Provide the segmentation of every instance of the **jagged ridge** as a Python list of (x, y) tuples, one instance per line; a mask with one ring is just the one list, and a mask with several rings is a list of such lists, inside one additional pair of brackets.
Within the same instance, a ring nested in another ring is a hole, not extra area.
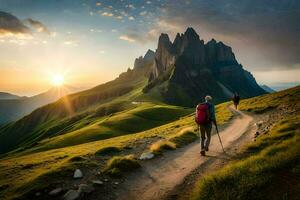
[(153, 88), (163, 84), (165, 86), (161, 89), (161, 93), (167, 103), (189, 106), (193, 106), (200, 101), (202, 101), (203, 96), (209, 94), (215, 97), (216, 102), (228, 100), (234, 92), (238, 92), (243, 97), (250, 97), (266, 93), (259, 86), (250, 72), (243, 69), (242, 65), (238, 63), (231, 48), (223, 43), (213, 39), (205, 44), (200, 38), (193, 28), (188, 28), (184, 34), (177, 34), (173, 43), (170, 40), (168, 35), (163, 33), (159, 36), (158, 47), (155, 53), (155, 57), (149, 77), (149, 84), (142, 90), (146, 93), (151, 92)]

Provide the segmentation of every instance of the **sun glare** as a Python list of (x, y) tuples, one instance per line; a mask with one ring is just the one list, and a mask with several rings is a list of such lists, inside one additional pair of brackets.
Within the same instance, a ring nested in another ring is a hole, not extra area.
[(63, 85), (64, 84), (64, 80), (65, 80), (63, 75), (59, 74), (57, 74), (53, 76), (51, 82), (53, 86), (57, 86), (58, 87)]

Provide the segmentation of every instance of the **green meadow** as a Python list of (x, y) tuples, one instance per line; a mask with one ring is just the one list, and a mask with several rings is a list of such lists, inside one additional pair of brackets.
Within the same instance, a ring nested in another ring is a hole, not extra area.
[[(194, 131), (196, 128), (194, 120), (194, 109), (189, 109), (181, 107), (162, 104), (142, 103), (133, 108), (122, 111), (106, 117), (102, 117), (94, 123), (70, 132), (47, 139), (41, 141), (33, 147), (20, 152), (16, 151), (9, 154), (0, 160), (0, 197), (8, 197), (11, 199), (18, 197), (32, 191), (47, 187), (51, 184), (58, 184), (65, 180), (72, 178), (73, 170), (78, 167), (86, 168), (90, 167), (105, 170), (107, 159), (112, 158), (113, 160), (115, 154), (122, 155), (125, 150), (137, 148), (139, 143), (144, 143), (145, 140), (169, 140), (174, 143), (179, 147), (195, 140), (194, 133), (183, 133), (182, 130), (188, 128)], [(220, 125), (224, 124), (232, 118), (232, 113), (227, 109), (228, 103), (224, 103), (216, 106), (217, 119)]]

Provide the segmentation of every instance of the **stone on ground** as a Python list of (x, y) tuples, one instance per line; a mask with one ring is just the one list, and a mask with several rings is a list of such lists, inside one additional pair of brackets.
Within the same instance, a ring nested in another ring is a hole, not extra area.
[(53, 189), (53, 190), (49, 192), (50, 197), (51, 196), (55, 196), (61, 193), (63, 189), (61, 187), (59, 188)]
[(81, 170), (80, 169), (76, 169), (74, 173), (74, 176), (72, 177), (77, 178), (82, 178), (83, 176), (83, 174)]
[(79, 199), (80, 195), (80, 191), (76, 190), (69, 190), (64, 196), (64, 200), (74, 200)]
[(150, 152), (146, 152), (142, 153), (142, 154), (139, 159), (141, 160), (145, 160), (152, 159), (154, 156), (154, 154)]
[(99, 180), (96, 180), (92, 181), (93, 184), (98, 185), (103, 185), (104, 184), (103, 181)]

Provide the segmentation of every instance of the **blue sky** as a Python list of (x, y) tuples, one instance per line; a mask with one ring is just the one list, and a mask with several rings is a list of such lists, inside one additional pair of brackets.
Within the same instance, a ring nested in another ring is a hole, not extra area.
[[(225, 1), (219, 0), (103, 0), (97, 1), (93, 0), (0, 0), (0, 20), (14, 17), (21, 22), (7, 26), (0, 22), (0, 71), (2, 78), (0, 82), (0, 91), (7, 91), (25, 95), (31, 95), (45, 90), (51, 87), (51, 75), (57, 73), (65, 73), (67, 83), (79, 87), (90, 87), (114, 79), (121, 72), (132, 66), (135, 58), (145, 53), (149, 48), (155, 50), (160, 32), (166, 32), (172, 37), (178, 32), (182, 32), (189, 26), (193, 26), (202, 38), (206, 41), (212, 38), (222, 41), (233, 48), (238, 60), (247, 69), (252, 72), (260, 83), (270, 84), (281, 82), (296, 82), (300, 74), (299, 65), (300, 40), (299, 35), (300, 3), (295, 0), (279, 0), (275, 2), (270, 0), (261, 1), (257, 0), (229, 0)], [(11, 16), (4, 15), (8, 12)]]

